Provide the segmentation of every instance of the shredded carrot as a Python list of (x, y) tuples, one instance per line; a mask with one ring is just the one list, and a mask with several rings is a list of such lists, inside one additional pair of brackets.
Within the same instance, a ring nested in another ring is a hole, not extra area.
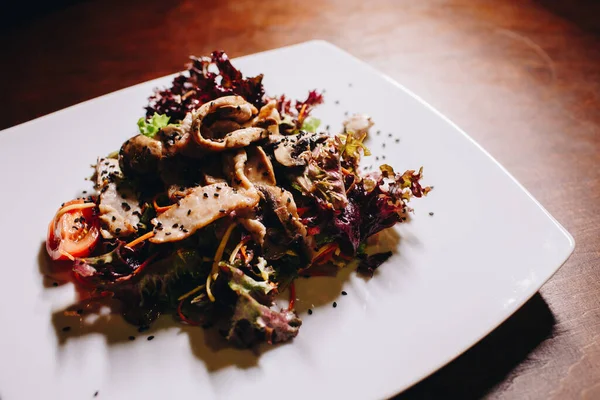
[(290, 284), (289, 288), (290, 290), (289, 299), (289, 303), (288, 310), (291, 311), (294, 309), (295, 305), (296, 297), (296, 292), (295, 283), (293, 280)]
[(81, 203), (73, 204), (63, 207), (59, 210), (55, 216), (55, 221), (58, 221), (59, 218), (66, 213), (75, 210), (77, 210), (91, 208), (97, 207), (95, 203), (85, 203)]
[(178, 305), (177, 310), (178, 317), (179, 317), (182, 322), (184, 322), (189, 325), (193, 326), (197, 326), (198, 324), (197, 322), (190, 319), (185, 316), (182, 311), (182, 308), (184, 300), (181, 300)]
[(343, 167), (341, 167), (342, 172), (346, 174), (346, 175), (350, 175), (353, 174), (351, 171)]
[(218, 276), (218, 265), (222, 258), (225, 248), (233, 230), (237, 225), (238, 223), (232, 222), (227, 229), (224, 234), (218, 247), (213, 260), (213, 264), (209, 276), (207, 277), (206, 288), (209, 299), (213, 302), (216, 300), (211, 291), (210, 286), (211, 282)]
[(330, 260), (333, 253), (339, 246), (335, 243), (328, 243), (323, 246), (318, 250), (313, 259), (312, 264), (319, 265), (324, 263)]
[(239, 242), (233, 250), (231, 254), (229, 259), (229, 263), (232, 264), (235, 260), (235, 258), (242, 247), (248, 240), (248, 238), (244, 238)]
[(153, 200), (153, 205), (157, 213), (162, 213), (166, 211), (172, 207), (174, 205), (164, 206), (159, 206), (156, 201), (156, 196)]
[(240, 248), (240, 251), (242, 255), (244, 261), (245, 263), (248, 257), (246, 251), (246, 247), (245, 245)]
[(306, 109), (307, 105), (305, 102), (302, 107), (298, 116), (298, 118), (297, 118), (300, 123), (302, 123), (303, 119), (303, 115)]
[(205, 285), (201, 285), (184, 294), (177, 299), (179, 301), (181, 301), (185, 299), (195, 293), (201, 290), (205, 287)]
[(124, 246), (127, 247), (131, 248), (144, 241), (154, 236), (155, 235), (154, 231), (151, 231), (135, 239), (129, 243)]
[(68, 258), (72, 261), (75, 261), (75, 257), (66, 251), (62, 250), (63, 249), (58, 249), (58, 252), (64, 256)]
[(212, 282), (212, 274), (209, 274), (209, 275), (206, 282), (206, 288), (207, 294), (211, 302), (215, 302), (216, 299), (212, 293), (210, 286)]
[(352, 182), (352, 183), (348, 189), (346, 189), (346, 194), (347, 194), (353, 189), (356, 184), (356, 179), (357, 181), (356, 177), (355, 177)]

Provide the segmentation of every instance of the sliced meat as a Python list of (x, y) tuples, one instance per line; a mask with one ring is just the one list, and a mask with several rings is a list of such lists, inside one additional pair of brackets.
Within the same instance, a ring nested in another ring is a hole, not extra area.
[[(215, 120), (230, 120), (240, 124), (250, 121), (254, 115), (258, 112), (254, 106), (246, 101), (240, 96), (225, 96), (204, 104), (197, 110), (193, 112), (192, 119), (192, 136), (196, 144), (201, 151), (210, 152), (220, 152), (229, 149), (233, 149), (245, 147), (251, 143), (266, 137), (269, 133), (266, 129), (258, 127), (245, 127), (231, 131), (222, 136), (217, 136), (215, 131), (210, 129), (210, 125), (208, 125), (209, 130), (203, 129), (203, 125), (206, 118), (213, 115)], [(221, 126), (225, 124), (220, 121)], [(212, 125), (217, 124), (214, 121)]]
[(245, 162), (244, 173), (252, 183), (258, 183), (266, 185), (275, 185), (276, 181), (272, 163), (261, 146), (251, 146), (246, 149), (247, 155), (247, 161)]
[(221, 152), (230, 149), (234, 149), (246, 147), (252, 143), (264, 138), (268, 135), (268, 131), (262, 128), (254, 127), (250, 127), (248, 128), (243, 128), (229, 133), (222, 139), (213, 140), (205, 138), (197, 131), (194, 137), (199, 147), (205, 151), (212, 152)]
[(228, 120), (217, 120), (208, 127), (205, 123), (202, 127), (203, 136), (210, 139), (213, 138), (222, 138), (227, 134), (232, 132), (243, 128), (243, 126), (238, 123), (234, 121)]
[(244, 212), (253, 208), (258, 204), (260, 197), (255, 187), (237, 189), (225, 184), (215, 184), (207, 186), (195, 188), (177, 204), (158, 216), (152, 222), (155, 227), (155, 236), (149, 240), (154, 243), (162, 243), (178, 241), (188, 237), (198, 230), (217, 220), (234, 212)]
[(254, 187), (252, 183), (245, 174), (245, 166), (247, 159), (247, 153), (243, 150), (239, 150), (234, 154), (229, 153), (223, 156), (223, 164), (224, 162), (223, 170), (228, 179), (232, 182), (234, 186), (241, 186), (242, 188), (249, 189)]
[(237, 219), (240, 224), (250, 233), (254, 241), (261, 246), (263, 246), (267, 230), (265, 226), (258, 219), (246, 217), (242, 217)]
[(279, 134), (279, 125), (281, 122), (281, 118), (279, 113), (277, 109), (277, 102), (274, 100), (270, 100), (267, 104), (262, 107), (259, 112), (257, 117), (252, 121), (252, 126), (261, 127), (267, 129), (271, 135), (275, 135)]
[(145, 175), (156, 173), (158, 169), (160, 161), (163, 155), (163, 145), (161, 141), (153, 139), (141, 134), (139, 134), (124, 142), (119, 152), (119, 164), (122, 171), (128, 176)]
[(141, 211), (138, 202), (138, 198), (137, 194), (133, 188), (125, 183), (117, 159), (101, 158), (97, 162), (95, 175), (96, 177), (96, 189), (100, 192), (99, 201), (99, 206), (101, 226), (101, 234), (106, 239), (111, 239), (117, 237), (125, 237), (137, 232), (137, 226), (140, 221)]

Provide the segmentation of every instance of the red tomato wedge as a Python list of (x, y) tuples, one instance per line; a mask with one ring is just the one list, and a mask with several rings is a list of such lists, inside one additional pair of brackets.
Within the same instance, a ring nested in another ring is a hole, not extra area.
[(73, 200), (64, 204), (59, 210), (49, 225), (46, 243), (46, 249), (51, 258), (55, 260), (73, 260), (78, 257), (85, 257), (90, 254), (99, 239), (99, 225), (97, 217), (94, 214), (95, 203), (87, 202), (83, 200)]

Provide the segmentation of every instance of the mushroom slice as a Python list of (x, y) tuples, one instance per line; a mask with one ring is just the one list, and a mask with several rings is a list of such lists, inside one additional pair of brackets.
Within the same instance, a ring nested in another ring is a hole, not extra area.
[(307, 233), (306, 228), (301, 222), (297, 211), (297, 207), (292, 194), (288, 191), (275, 186), (257, 185), (258, 190), (260, 191), (267, 204), (275, 214), (281, 223), (289, 237), (293, 239), (301, 237), (303, 241)]
[(343, 122), (344, 132), (351, 132), (357, 137), (361, 137), (368, 133), (370, 129), (374, 124), (370, 116), (363, 114), (354, 114)]
[(163, 142), (153, 139), (141, 134), (139, 134), (124, 142), (119, 152), (119, 165), (122, 171), (127, 175), (143, 175), (156, 173), (163, 154)]

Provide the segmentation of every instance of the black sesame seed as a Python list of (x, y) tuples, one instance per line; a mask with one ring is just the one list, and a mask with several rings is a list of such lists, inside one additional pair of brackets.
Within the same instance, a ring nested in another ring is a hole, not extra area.
[(382, 159), (386, 160), (384, 159), (386, 158), (385, 155), (382, 155)]
[(220, 209), (219, 211), (220, 213), (224, 213), (227, 211), (224, 209)]
[(189, 231), (186, 229), (182, 229), (182, 230), (184, 233), (188, 233)]
[(166, 232), (165, 235), (167, 236), (171, 235), (171, 232)]
[(308, 311), (307, 311), (309, 315), (312, 315), (313, 312), (312, 309), (308, 309)]
[(396, 143), (399, 143), (400, 141), (399, 137), (398, 139), (397, 137), (395, 140)]
[(191, 213), (191, 209), (187, 211), (187, 212), (188, 217)]
[(346, 291), (342, 291), (341, 294), (345, 296), (346, 294), (347, 296), (347, 292)]
[(87, 194), (87, 191), (84, 191), (81, 193), (86, 194)]
[(378, 135), (380, 135), (381, 131), (379, 130), (375, 133)]
[(341, 104), (340, 103), (339, 100), (336, 100), (334, 103), (337, 105)]
[(172, 228), (177, 228), (179, 225), (176, 223), (172, 225)]
[(218, 193), (214, 193), (214, 197), (217, 198), (219, 197), (219, 194)]
[(121, 228), (116, 228), (115, 231), (115, 233), (119, 234), (121, 232)]
[(290, 204), (291, 202), (291, 198), (287, 198), (287, 203)]
[(94, 393), (94, 397), (97, 397), (99, 393), (99, 391), (97, 391)]
[(383, 142), (382, 147), (385, 148), (386, 146), (385, 142), (384, 144)]
[(130, 211), (131, 209), (131, 207), (128, 203), (124, 202), (121, 205), (124, 211)]
[(208, 198), (208, 194), (206, 193), (204, 193), (203, 196), (204, 198)]
[(58, 282), (54, 282), (53, 281), (52, 286), (57, 287), (59, 285)]
[(388, 133), (388, 137), (392, 137), (392, 133)]
[(328, 130), (330, 130), (330, 125), (326, 125), (325, 129)]
[(429, 212), (429, 215), (432, 216), (434, 215), (434, 212)]
[(333, 303), (333, 307), (336, 308), (337, 306), (337, 302), (334, 301)]
[(218, 191), (222, 189), (221, 188), (220, 186), (216, 186), (216, 190)]
[(379, 156), (377, 156), (375, 158), (377, 162), (379, 160)]
[(345, 114), (343, 115), (348, 116), (349, 112), (347, 111), (343, 113)]
[(71, 330), (71, 327), (70, 326), (66, 326), (62, 328), (63, 333), (64, 332), (67, 332)]
[(148, 337), (147, 340), (150, 341), (154, 339), (154, 336), (152, 335)]

